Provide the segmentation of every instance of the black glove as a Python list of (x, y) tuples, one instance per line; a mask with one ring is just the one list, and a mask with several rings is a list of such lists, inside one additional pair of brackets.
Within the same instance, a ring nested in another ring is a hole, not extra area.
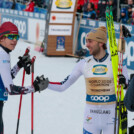
[(127, 88), (126, 79), (124, 76), (125, 75), (120, 74), (119, 76), (118, 74), (119, 82), (119, 86), (120, 84), (124, 86), (123, 87), (125, 90)]
[(35, 87), (35, 92), (37, 91), (41, 92), (39, 91), (45, 90), (48, 86), (49, 82), (48, 78), (44, 78), (44, 75), (43, 75), (39, 77), (37, 76), (33, 83), (34, 89)]
[(26, 55), (21, 57), (20, 55), (19, 59), (18, 63), (17, 63), (19, 68), (25, 67), (24, 68), (27, 74), (30, 74), (30, 67), (32, 63), (31, 62), (30, 55)]

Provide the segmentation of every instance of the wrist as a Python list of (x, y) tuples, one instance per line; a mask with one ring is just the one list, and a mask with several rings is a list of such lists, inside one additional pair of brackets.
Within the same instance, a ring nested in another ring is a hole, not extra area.
[(19, 68), (22, 68), (22, 65), (20, 61), (18, 61), (17, 64)]

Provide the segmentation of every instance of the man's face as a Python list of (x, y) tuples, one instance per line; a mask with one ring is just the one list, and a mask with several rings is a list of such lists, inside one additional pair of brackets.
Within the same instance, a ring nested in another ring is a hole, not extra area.
[(2, 45), (10, 50), (14, 50), (16, 46), (17, 42), (17, 40), (15, 39), (12, 40), (7, 38), (8, 37), (4, 37), (1, 39), (1, 43)]
[(98, 53), (99, 55), (100, 50), (100, 47), (98, 42), (90, 39), (87, 39), (86, 42), (86, 47), (88, 48), (91, 55), (96, 56)]

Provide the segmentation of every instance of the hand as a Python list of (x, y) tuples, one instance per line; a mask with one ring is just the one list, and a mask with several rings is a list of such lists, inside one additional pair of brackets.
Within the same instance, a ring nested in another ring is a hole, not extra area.
[(37, 76), (33, 83), (34, 89), (35, 87), (35, 92), (37, 91), (41, 92), (39, 91), (45, 90), (48, 86), (49, 82), (48, 78), (44, 78), (44, 75), (43, 75), (39, 77)]
[(30, 55), (25, 55), (21, 57), (20, 55), (19, 59), (18, 63), (17, 63), (19, 68), (25, 67), (24, 68), (27, 74), (30, 74), (30, 67), (32, 63), (31, 62)]
[(123, 88), (126, 89), (127, 88), (126, 79), (124, 76), (125, 75), (120, 74), (119, 76), (118, 74), (119, 81), (119, 85), (123, 85)]

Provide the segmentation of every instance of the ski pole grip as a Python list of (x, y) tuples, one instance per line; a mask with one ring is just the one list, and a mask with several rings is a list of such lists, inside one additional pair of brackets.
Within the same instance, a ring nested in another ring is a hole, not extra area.
[(30, 47), (26, 48), (24, 56), (28, 54), (30, 50)]
[(126, 52), (125, 51), (125, 40), (123, 39), (119, 39), (118, 42), (118, 51), (122, 53)]
[(36, 56), (34, 56), (31, 61), (32, 64), (35, 62)]

